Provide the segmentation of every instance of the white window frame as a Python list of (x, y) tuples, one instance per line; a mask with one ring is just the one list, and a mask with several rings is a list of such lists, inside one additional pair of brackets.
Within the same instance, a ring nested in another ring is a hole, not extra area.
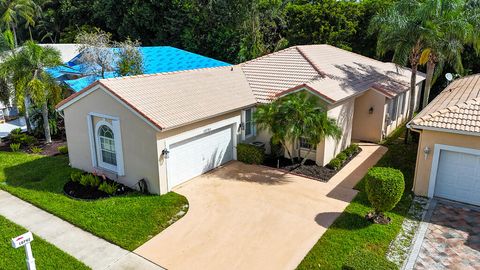
[[(241, 111), (243, 112), (242, 113), (242, 126), (243, 124), (242, 133), (242, 140), (248, 139), (253, 137), (256, 136), (256, 126), (254, 121), (253, 120), (253, 116), (255, 111), (255, 107), (252, 107)], [(248, 136), (246, 133), (247, 122), (249, 122), (251, 127), (251, 132)], [(246, 111), (250, 111), (251, 113), (251, 117), (250, 121), (247, 121), (246, 117), (247, 115)]]
[(438, 167), (440, 159), (440, 155), (442, 150), (461, 153), (473, 155), (480, 156), (480, 150), (476, 149), (447, 145), (438, 144), (434, 144), (434, 152), (432, 160), (432, 165), (430, 175), (428, 188), (428, 192), (427, 196), (430, 198), (433, 198), (435, 190), (437, 174), (438, 172)]
[[(89, 132), (91, 155), (92, 163), (93, 167), (109, 171), (114, 173), (120, 176), (124, 176), (124, 165), (122, 143), (121, 135), (120, 122), (119, 118), (112, 116), (95, 113), (89, 113), (87, 117)], [(108, 126), (112, 130), (114, 138), (116, 159), (117, 166), (103, 162), (101, 156), (99, 130), (102, 125)], [(95, 127), (93, 127), (93, 117), (98, 117), (103, 119), (96, 123)]]
[[(302, 147), (301, 140), (306, 138), (302, 137), (300, 137), (298, 140), (298, 148), (301, 150), (309, 151), (311, 149), (309, 148)], [(312, 148), (312, 152), (315, 152), (317, 148), (317, 146), (314, 146), (313, 150)]]

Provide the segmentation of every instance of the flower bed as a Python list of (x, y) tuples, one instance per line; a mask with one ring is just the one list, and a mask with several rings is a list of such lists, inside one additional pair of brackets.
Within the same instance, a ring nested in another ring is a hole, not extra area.
[(269, 167), (276, 168), (317, 180), (325, 182), (329, 181), (334, 175), (346, 165), (361, 152), (361, 148), (356, 148), (359, 150), (352, 152), (348, 155), (346, 159), (342, 160), (338, 167), (333, 167), (328, 165), (324, 166), (318, 166), (315, 161), (311, 160), (307, 160), (304, 165), (300, 165), (301, 159), (295, 158), (293, 160), (293, 165), (291, 160), (284, 157), (276, 158), (271, 156), (267, 156), (263, 164), (264, 165)]
[(75, 199), (88, 200), (93, 200), (115, 196), (124, 195), (134, 191), (133, 189), (107, 178), (103, 175), (99, 175), (87, 173), (76, 171), (71, 174), (71, 180), (66, 183), (63, 188), (65, 194), (70, 197)]

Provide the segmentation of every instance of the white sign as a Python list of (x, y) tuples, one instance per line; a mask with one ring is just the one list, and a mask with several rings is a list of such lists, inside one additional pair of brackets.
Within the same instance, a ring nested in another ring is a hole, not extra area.
[(12, 247), (17, 248), (21, 247), (30, 242), (33, 241), (33, 236), (31, 232), (28, 232), (24, 234), (14, 238), (12, 238)]
[(35, 260), (33, 256), (30, 244), (31, 241), (33, 241), (33, 236), (31, 232), (28, 232), (24, 234), (11, 239), (12, 240), (12, 247), (17, 248), (24, 246), (25, 246), (26, 257), (27, 269), (30, 270), (36, 270)]

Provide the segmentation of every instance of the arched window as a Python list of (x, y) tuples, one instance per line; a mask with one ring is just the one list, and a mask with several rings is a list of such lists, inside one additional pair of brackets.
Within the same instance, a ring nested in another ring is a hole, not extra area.
[(110, 127), (106, 125), (101, 125), (98, 129), (99, 142), (100, 152), (101, 161), (108, 164), (115, 166), (117, 165), (117, 162), (115, 146), (115, 138), (114, 133)]

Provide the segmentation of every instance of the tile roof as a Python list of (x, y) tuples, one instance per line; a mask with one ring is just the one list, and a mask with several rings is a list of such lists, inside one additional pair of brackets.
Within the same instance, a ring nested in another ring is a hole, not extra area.
[[(98, 83), (143, 116), (160, 129), (169, 129), (223, 114), (257, 104), (241, 69), (237, 67), (217, 67), (185, 71), (126, 77), (99, 80)], [(57, 105), (58, 109), (80, 94), (92, 87), (88, 87), (80, 92), (76, 93), (74, 97), (63, 101)]]
[(446, 88), (428, 105), (409, 123), (412, 127), (421, 129), (426, 127), (444, 129), (444, 130), (468, 132), (480, 132), (480, 74), (475, 74), (458, 79), (454, 81)]
[[(317, 92), (331, 102), (336, 102), (365, 91), (373, 87), (390, 98), (409, 89), (410, 79), (410, 69), (401, 68), (391, 63), (386, 63), (328, 45), (306, 45), (293, 47), (240, 64), (258, 101), (263, 103), (268, 102), (299, 85), (304, 85)], [(420, 72), (417, 77), (417, 83), (424, 79), (424, 75)]]

